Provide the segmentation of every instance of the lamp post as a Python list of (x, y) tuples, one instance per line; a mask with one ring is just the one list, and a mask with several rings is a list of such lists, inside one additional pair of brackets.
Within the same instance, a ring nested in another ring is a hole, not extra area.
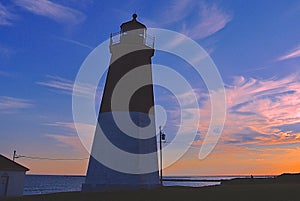
[(167, 136), (163, 133), (161, 125), (159, 128), (160, 132), (160, 167), (161, 165), (160, 170), (160, 182), (162, 186), (163, 184), (163, 179), (162, 174), (163, 176), (162, 172), (163, 174), (163, 162), (162, 155), (163, 157), (162, 152), (162, 142), (165, 141), (166, 137)]

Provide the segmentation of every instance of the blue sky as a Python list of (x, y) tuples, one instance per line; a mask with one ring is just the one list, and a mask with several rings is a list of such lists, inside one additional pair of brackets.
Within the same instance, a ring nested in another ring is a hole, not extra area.
[[(192, 0), (178, 1), (120, 1), (66, 0), (54, 1), (8, 0), (0, 2), (0, 134), (0, 153), (9, 157), (14, 149), (18, 150), (19, 154), (48, 156), (53, 157), (87, 157), (87, 153), (76, 137), (72, 122), (72, 87), (77, 73), (83, 61), (93, 49), (108, 38), (110, 33), (119, 31), (120, 24), (131, 19), (132, 13), (137, 12), (139, 20), (149, 27), (170, 29), (184, 34), (196, 41), (208, 52), (218, 68), (226, 87), (228, 113), (224, 131), (220, 142), (211, 156), (205, 161), (192, 160), (195, 153), (191, 151), (176, 165), (167, 170), (171, 174), (247, 174), (249, 171), (249, 157), (254, 164), (250, 165), (256, 174), (280, 173), (282, 171), (300, 171), (299, 151), (300, 131), (300, 104), (299, 100), (300, 90), (299, 68), (300, 56), (300, 1), (200, 1)], [(33, 161), (18, 159), (32, 169), (31, 173), (72, 174), (85, 174), (86, 161), (68, 162), (77, 168), (68, 173), (61, 163)], [(167, 63), (179, 71), (186, 66), (177, 66), (166, 58), (163, 53), (158, 52), (153, 59), (153, 63)], [(199, 84), (191, 71), (187, 70), (184, 75), (192, 80), (195, 85)], [(283, 167), (279, 162), (274, 164), (274, 159), (285, 158), (290, 166)], [(206, 116), (207, 101), (201, 99), (202, 113)], [(199, 130), (204, 134), (206, 123), (199, 125)], [(275, 168), (274, 172), (265, 168), (272, 164)], [(227, 168), (219, 169), (219, 164), (224, 164)], [(156, 96), (161, 93), (158, 88)], [(238, 152), (238, 156), (231, 153)]]

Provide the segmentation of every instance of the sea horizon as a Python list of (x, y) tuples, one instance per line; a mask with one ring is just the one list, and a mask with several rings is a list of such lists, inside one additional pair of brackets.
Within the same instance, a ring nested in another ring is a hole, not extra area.
[[(25, 178), (25, 182), (23, 194), (26, 195), (41, 194), (45, 194), (63, 192), (68, 192), (81, 191), (82, 185), (85, 181), (85, 175), (51, 175), (31, 174), (27, 174)], [(200, 187), (220, 185), (222, 180), (228, 180), (236, 178), (248, 178), (252, 176), (248, 175), (233, 175), (227, 176), (221, 176), (163, 176), (164, 179), (174, 179), (177, 181), (163, 181), (163, 186), (180, 186), (193, 187), (197, 188)], [(260, 176), (253, 175), (254, 177), (259, 178), (274, 177), (274, 175), (258, 175)], [(180, 181), (181, 178), (184, 181)], [(198, 180), (204, 180), (202, 181), (196, 181)], [(215, 179), (217, 181), (211, 181)], [(208, 181), (203, 181), (207, 179)]]

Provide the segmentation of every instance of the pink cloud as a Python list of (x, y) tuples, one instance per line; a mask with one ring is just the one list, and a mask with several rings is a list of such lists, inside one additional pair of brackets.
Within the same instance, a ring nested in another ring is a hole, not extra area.
[(283, 144), (300, 142), (299, 138), (300, 134), (294, 131), (286, 131), (278, 129), (279, 126), (290, 125), (300, 123), (300, 99), (300, 82), (297, 75), (293, 75), (278, 79), (271, 79), (263, 80), (251, 78), (247, 79), (243, 77), (236, 78), (234, 83), (227, 87), (227, 103), (229, 109), (224, 133), (227, 138), (234, 138), (235, 134), (244, 135), (246, 139), (252, 132), (258, 134), (247, 143), (260, 144)]
[(65, 146), (69, 147), (70, 146), (76, 149), (81, 149), (79, 150), (83, 149), (83, 147), (80, 140), (78, 136), (69, 136), (54, 134), (47, 134), (46, 136), (54, 139), (59, 142), (61, 146)]
[[(300, 82), (297, 75), (294, 74), (280, 79), (276, 78), (266, 79), (246, 78), (242, 76), (234, 78), (234, 81), (226, 86), (227, 106), (227, 113), (225, 126), (220, 139), (220, 144), (250, 145), (250, 144), (259, 146), (291, 144), (300, 143), (300, 126), (296, 127), (300, 124)], [(194, 107), (194, 110), (200, 112), (200, 123), (198, 127), (200, 132), (200, 138), (194, 144), (200, 148), (209, 126), (211, 119), (211, 101), (207, 93), (207, 99), (202, 99), (200, 111)]]
[(91, 150), (96, 126), (94, 125), (89, 124), (85, 123), (77, 123), (75, 129), (75, 124), (72, 122), (53, 122), (55, 123), (45, 124), (49, 126), (54, 126), (62, 129), (66, 135), (58, 134), (47, 134), (48, 137), (51, 137), (55, 139), (61, 143), (68, 146), (72, 146), (72, 147), (80, 150), (84, 148), (89, 151)]

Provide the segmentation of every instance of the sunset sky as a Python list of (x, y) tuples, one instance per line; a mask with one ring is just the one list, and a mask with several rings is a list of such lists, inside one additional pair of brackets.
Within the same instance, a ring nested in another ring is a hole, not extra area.
[[(210, 99), (201, 77), (197, 77), (186, 63), (171, 59), (162, 52), (156, 52), (153, 58), (153, 63), (167, 65), (179, 72), (191, 83), (198, 97), (201, 120), (198, 126), (198, 136), (188, 152), (177, 162), (164, 170), (164, 175), (269, 175), (287, 172), (300, 172), (300, 25), (300, 1), (234, 1), (228, 0), (209, 1), (187, 0), (161, 1), (121, 1), (71, 0), (8, 0), (0, 2), (0, 145), (0, 154), (11, 157), (14, 149), (21, 155), (51, 158), (72, 158), (81, 159), (88, 158), (89, 154), (82, 145), (74, 128), (72, 113), (72, 91), (75, 78), (82, 63), (92, 50), (107, 39), (111, 32), (118, 32), (120, 24), (131, 19), (131, 15), (136, 11), (139, 20), (148, 27), (169, 29), (186, 35), (194, 40), (207, 51), (215, 63), (224, 82), (227, 99), (227, 115), (224, 129), (217, 145), (211, 154), (203, 160), (199, 160), (198, 153), (207, 130), (210, 117)], [(88, 160), (67, 161), (35, 160), (20, 158), (18, 162), (30, 168), (29, 174), (68, 174), (85, 175)], [(155, 87), (155, 101), (171, 113), (177, 106), (163, 89)], [(166, 135), (172, 139), (172, 124), (165, 128)], [(87, 129), (91, 129), (92, 125), (83, 125)], [(189, 97), (188, 92), (181, 96)], [(154, 69), (153, 77), (157, 76)]]

